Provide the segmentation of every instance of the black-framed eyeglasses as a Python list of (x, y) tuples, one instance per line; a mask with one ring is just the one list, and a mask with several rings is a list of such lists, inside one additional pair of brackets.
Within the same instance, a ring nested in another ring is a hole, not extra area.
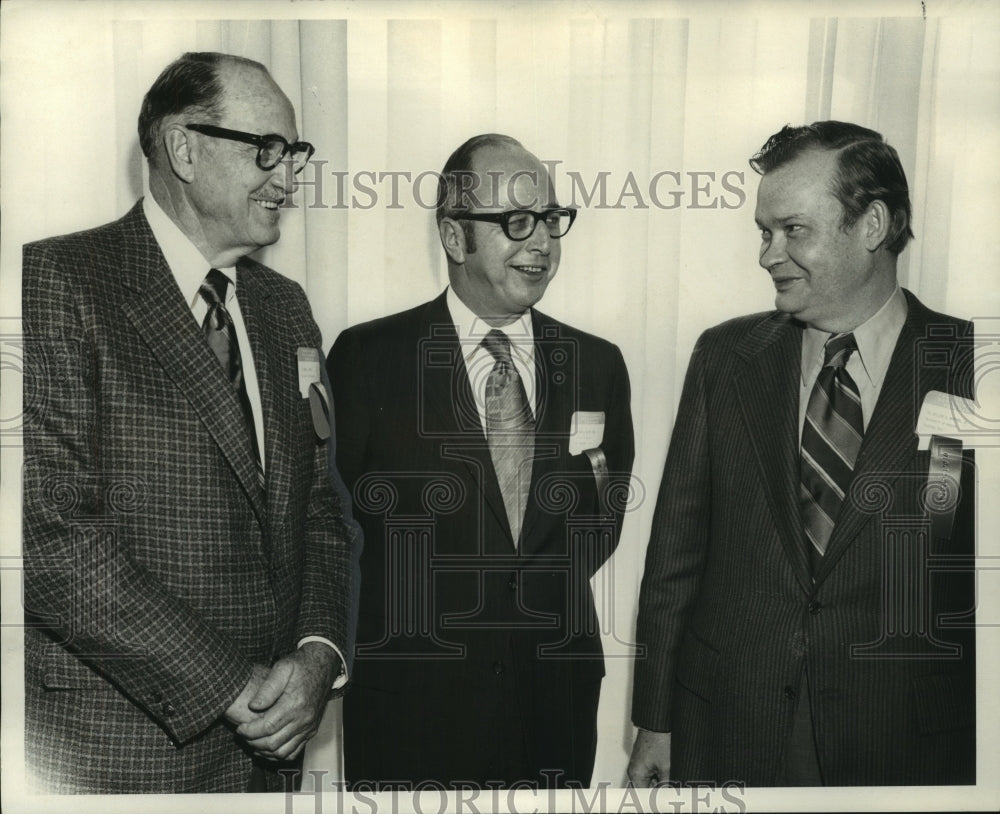
[(562, 207), (546, 209), (540, 212), (527, 209), (517, 209), (496, 213), (461, 213), (454, 216), (459, 219), (496, 223), (501, 226), (505, 235), (511, 240), (520, 241), (526, 240), (533, 234), (538, 222), (543, 221), (551, 238), (560, 238), (568, 232), (574, 222), (577, 212), (575, 208)]
[(257, 166), (264, 171), (272, 171), (286, 156), (290, 154), (294, 173), (300, 173), (314, 152), (314, 147), (310, 143), (301, 141), (290, 143), (281, 135), (275, 134), (257, 135), (206, 124), (185, 124), (187, 129), (209, 136), (247, 143), (258, 148), (256, 159)]

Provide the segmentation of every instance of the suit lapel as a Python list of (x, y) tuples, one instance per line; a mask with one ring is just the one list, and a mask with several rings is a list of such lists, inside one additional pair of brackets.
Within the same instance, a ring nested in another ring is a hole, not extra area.
[(280, 437), (294, 431), (296, 424), (291, 411), (298, 394), (296, 348), (283, 346), (277, 339), (281, 335), (280, 326), (272, 324), (267, 302), (271, 292), (264, 279), (243, 263), (237, 263), (237, 295), (251, 347), (260, 396), (264, 433), (264, 452), (266, 495), (269, 517), (278, 518), (283, 514), (291, 486), (292, 463), (289, 458), (296, 446), (290, 438)]
[(818, 582), (828, 574), (837, 561), (857, 538), (865, 525), (873, 520), (878, 512), (864, 509), (864, 500), (853, 499), (855, 488), (863, 490), (867, 482), (891, 491), (901, 472), (905, 471), (917, 449), (916, 420), (923, 397), (931, 390), (949, 390), (946, 366), (922, 368), (918, 365), (915, 351), (917, 341), (925, 335), (930, 312), (912, 296), (908, 295), (908, 315), (895, 346), (882, 388), (859, 452), (852, 483), (852, 495), (844, 503), (816, 576)]
[[(560, 458), (560, 447), (570, 428), (571, 395), (574, 391), (580, 360), (574, 357), (557, 365), (550, 357), (552, 351), (562, 354), (566, 349), (540, 340), (548, 335), (547, 327), (552, 323), (543, 315), (532, 309), (532, 325), (534, 346), (536, 438), (531, 476), (531, 487), (522, 525), (521, 553), (525, 553), (534, 537), (531, 533), (539, 521), (546, 516), (538, 501), (537, 490), (547, 474), (557, 468)], [(558, 374), (564, 378), (562, 384), (557, 385), (553, 378)], [(567, 367), (572, 371), (566, 384)]]
[(447, 295), (443, 294), (428, 304), (421, 321), (415, 348), (415, 370), (419, 371), (417, 410), (427, 409), (429, 413), (421, 432), (433, 426), (433, 432), (440, 440), (442, 457), (459, 459), (468, 467), (473, 483), (478, 484), (485, 504), (509, 535), (509, 526), (498, 482), (464, 362), (463, 350), (446, 303)]
[(123, 246), (122, 264), (126, 277), (125, 284), (134, 290), (136, 296), (122, 303), (122, 309), (135, 328), (137, 334), (149, 347), (167, 374), (190, 403), (225, 456), (247, 494), (260, 521), (265, 526), (266, 513), (252, 452), (247, 442), (245, 423), (235, 391), (201, 333), (192, 316), (138, 205), (126, 218), (125, 228), (131, 230), (134, 240), (127, 240)]
[(812, 589), (812, 579), (803, 542), (804, 536), (798, 505), (798, 402), (801, 371), (801, 331), (787, 316), (773, 315), (750, 330), (738, 352), (745, 360), (736, 373), (735, 385), (740, 408), (747, 425), (770, 509), (788, 558), (803, 589), (809, 593)]

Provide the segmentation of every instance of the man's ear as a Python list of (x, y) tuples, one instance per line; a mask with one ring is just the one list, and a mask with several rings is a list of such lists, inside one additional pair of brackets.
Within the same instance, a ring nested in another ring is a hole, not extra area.
[(873, 252), (886, 243), (891, 223), (891, 217), (888, 208), (882, 200), (875, 200), (870, 205), (862, 217), (862, 221), (864, 244), (868, 251)]
[(448, 217), (443, 217), (439, 224), (439, 235), (443, 246), (451, 262), (458, 265), (464, 265), (466, 252), (465, 231), (457, 221)]
[(183, 181), (189, 183), (193, 181), (195, 176), (194, 155), (196, 150), (193, 140), (193, 134), (179, 124), (175, 123), (166, 126), (161, 132), (161, 141), (165, 156), (173, 173)]

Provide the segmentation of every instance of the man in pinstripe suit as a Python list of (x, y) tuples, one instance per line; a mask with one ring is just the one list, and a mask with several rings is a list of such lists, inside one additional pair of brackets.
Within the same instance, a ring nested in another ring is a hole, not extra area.
[[(638, 637), (648, 652), (636, 665), (632, 721), (640, 727), (628, 773), (637, 786), (666, 781), (742, 782), (751, 785), (846, 785), (975, 783), (974, 533), (972, 460), (953, 441), (934, 437), (929, 451), (918, 450), (917, 415), (928, 394), (971, 397), (971, 325), (929, 310), (896, 283), (896, 258), (912, 235), (907, 184), (897, 155), (878, 133), (849, 123), (820, 122), (775, 133), (750, 163), (761, 174), (756, 217), (763, 238), (760, 261), (775, 285), (777, 311), (735, 319), (705, 332), (692, 354), (658, 498), (640, 598)], [(948, 500), (931, 505), (933, 486), (944, 485)], [(829, 460), (814, 448), (819, 438), (835, 456)], [(827, 340), (844, 351), (825, 353)], [(844, 481), (830, 473), (845, 466)]]
[(279, 208), (313, 149), (297, 139), (294, 110), (260, 64), (222, 54), (186, 54), (166, 68), (146, 95), (139, 121), (140, 143), (149, 162), (151, 194), (117, 222), (93, 230), (25, 245), (23, 275), (25, 350), (24, 492), (26, 760), (31, 787), (65, 794), (275, 790), (316, 728), (330, 690), (346, 682), (350, 613), (352, 528), (329, 471), (324, 422), (312, 418), (309, 394), (320, 380), (320, 336), (301, 288), (246, 256), (279, 238)]

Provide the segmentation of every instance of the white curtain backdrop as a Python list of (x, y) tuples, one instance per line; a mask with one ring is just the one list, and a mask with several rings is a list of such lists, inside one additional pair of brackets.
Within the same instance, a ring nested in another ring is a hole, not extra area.
[[(97, 225), (121, 216), (143, 192), (144, 168), (134, 126), (142, 96), (161, 68), (185, 50), (221, 50), (265, 63), (296, 107), (300, 135), (318, 148), (292, 208), (282, 214), (282, 241), (260, 253), (261, 259), (305, 286), (327, 348), (348, 325), (411, 307), (438, 294), (447, 280), (430, 208), (437, 187), (431, 176), (456, 146), (473, 134), (490, 131), (511, 134), (554, 167), (561, 200), (582, 207), (541, 310), (619, 344), (630, 370), (637, 445), (635, 479), (642, 500), (628, 518), (619, 550), (595, 583), (606, 629), (607, 675), (603, 689), (595, 780), (621, 784), (633, 735), (629, 721), (635, 608), (653, 505), (688, 357), (699, 332), (726, 318), (772, 307), (773, 287), (756, 262), (759, 239), (753, 220), (756, 179), (746, 160), (780, 126), (830, 118), (854, 121), (881, 131), (898, 150), (911, 185), (916, 240), (901, 257), (900, 280), (933, 308), (968, 318), (999, 318), (1000, 27), (996, 6), (964, 3), (941, 14), (936, 3), (890, 5), (873, 17), (869, 6), (711, 4), (693, 8), (669, 3), (339, 4), (132, 3), (114, 6), (50, 3), (5, 8), (3, 51), (3, 315), (17, 317), (19, 252), (22, 242)], [(322, 737), (310, 748), (309, 766), (339, 772), (336, 709), (330, 709)], [(4, 450), (5, 512), (17, 517), (17, 450)]]

